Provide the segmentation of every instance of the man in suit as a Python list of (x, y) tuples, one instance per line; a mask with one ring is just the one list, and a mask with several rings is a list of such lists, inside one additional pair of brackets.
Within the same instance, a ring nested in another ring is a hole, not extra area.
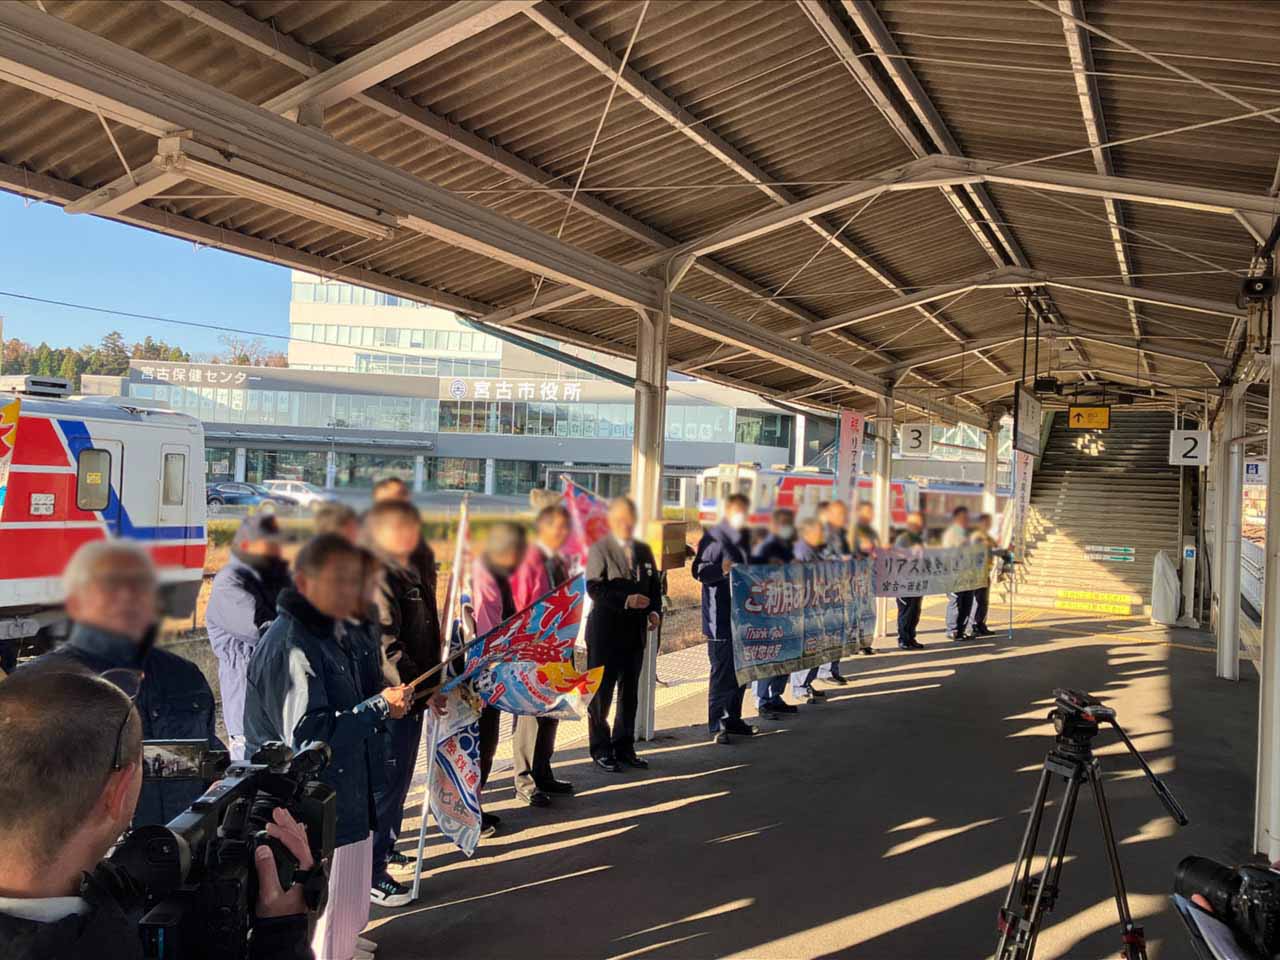
[[(589, 737), (592, 760), (602, 769), (619, 773), (624, 765), (644, 769), (649, 763), (636, 755), (634, 743), (639, 684), (647, 643), (647, 631), (658, 627), (661, 615), (661, 579), (651, 548), (634, 538), (636, 515), (634, 504), (627, 497), (618, 497), (609, 502), (608, 517), (610, 535), (595, 542), (589, 550), (586, 571), (587, 589), (593, 603), (587, 623), (588, 668), (604, 667), (601, 684), (589, 707)], [(619, 695), (618, 709), (611, 730), (608, 719), (615, 689)]]
[[(753, 549), (750, 560), (754, 564), (773, 564), (784, 565), (792, 562), (794, 558), (793, 549), (796, 534), (793, 511), (783, 508), (772, 511), (770, 533)], [(785, 673), (775, 677), (759, 679), (754, 683), (759, 715), (767, 719), (781, 719), (784, 714), (798, 713), (798, 708), (784, 701), (783, 696), (789, 675)]]
[[(524, 610), (568, 578), (569, 562), (559, 553), (570, 533), (570, 518), (565, 506), (555, 504), (542, 509), (535, 519), (535, 541), (529, 547), (511, 579), (511, 587), (516, 611)], [(573, 792), (573, 784), (555, 778), (551, 765), (559, 720), (549, 717), (518, 716), (516, 720), (513, 741), (514, 784), (517, 798), (534, 807), (550, 806), (552, 795), (567, 795)]]
[(715, 743), (729, 744), (731, 735), (752, 736), (757, 731), (740, 718), (745, 687), (738, 683), (735, 668), (731, 628), (731, 603), (729, 573), (733, 564), (747, 564), (749, 557), (747, 524), (750, 502), (743, 494), (734, 494), (726, 499), (722, 521), (705, 531), (698, 547), (692, 567), (693, 576), (702, 584), (702, 628), (707, 641), (711, 670), (708, 693), (709, 731)]
[[(922, 596), (896, 597), (898, 617), (898, 648), (903, 649), (922, 649), (922, 645), (916, 640), (916, 633), (921, 614)], [(895, 549), (915, 551), (924, 551), (924, 517), (920, 511), (912, 511), (907, 516), (905, 530), (898, 536), (893, 545)]]

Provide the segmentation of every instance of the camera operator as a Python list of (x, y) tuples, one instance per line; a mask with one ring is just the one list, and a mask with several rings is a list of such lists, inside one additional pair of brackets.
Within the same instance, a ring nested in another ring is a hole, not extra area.
[[(138, 712), (122, 689), (71, 664), (48, 662), (26, 668), (0, 683), (0, 956), (13, 960), (142, 960), (141, 938), (115, 896), (111, 874), (95, 868), (132, 820), (142, 784), (142, 723)], [(312, 956), (306, 946), (307, 920), (301, 886), (282, 892), (271, 850), (263, 844), (255, 858), (259, 895), (248, 955), (255, 960), (298, 960)], [(281, 808), (266, 829), (308, 869), (314, 864), (304, 830)]]
[(381, 739), (385, 719), (404, 717), (412, 704), (413, 690), (407, 684), (382, 688), (381, 674), (366, 667), (367, 641), (347, 619), (365, 602), (366, 553), (338, 534), (325, 534), (310, 540), (295, 558), (294, 587), (280, 593), (279, 615), (262, 639), (249, 666), (244, 719), (250, 756), (267, 742), (282, 741), (295, 748), (314, 739), (328, 743), (333, 757), (319, 778), (337, 792), (335, 848), (330, 871), (328, 905), (317, 926), (311, 944), (322, 960), (351, 960), (357, 951), (357, 937), (368, 921), (372, 864), (372, 831), (375, 825), (374, 790), (381, 787), (383, 777)]
[[(114, 539), (91, 542), (80, 547), (69, 562), (63, 576), (67, 612), (74, 624), (65, 644), (36, 661), (42, 664), (75, 663), (97, 674), (109, 670), (129, 670), (142, 675), (136, 702), (142, 719), (144, 740), (206, 739), (211, 749), (225, 749), (215, 733), (215, 705), (210, 686), (197, 666), (179, 656), (154, 646), (157, 624), (157, 580), (148, 552), (134, 542)], [(156, 780), (144, 784), (133, 825), (164, 824), (185, 810), (203, 791), (203, 784), (193, 780)]]

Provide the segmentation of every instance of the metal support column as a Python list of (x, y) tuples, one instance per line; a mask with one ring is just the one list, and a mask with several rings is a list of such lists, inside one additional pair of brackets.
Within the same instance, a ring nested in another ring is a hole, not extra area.
[(995, 519), (997, 512), (998, 464), (998, 451), (1000, 423), (994, 420), (987, 430), (986, 436), (982, 511)]
[(242, 483), (246, 481), (246, 477), (247, 453), (246, 448), (240, 447), (234, 449), (233, 480)]
[(794, 446), (793, 467), (798, 468), (805, 466), (806, 460), (806, 417), (801, 414), (796, 414), (794, 424)]
[(414, 462), (412, 486), (412, 493), (418, 494), (423, 492), (425, 484), (425, 456), (420, 454), (414, 456)]
[[(892, 527), (892, 451), (894, 412), (893, 398), (878, 398), (875, 419), (875, 471), (873, 477), (873, 504), (876, 527), (882, 538), (889, 538)], [(889, 598), (877, 598), (875, 638), (880, 640), (886, 636), (890, 605)]]
[[(662, 519), (661, 482), (664, 460), (665, 413), (667, 390), (667, 346), (670, 321), (670, 290), (667, 290), (663, 313), (655, 315), (637, 310), (638, 324), (633, 450), (631, 481), (632, 498), (637, 506), (637, 538), (646, 536), (649, 521)], [(656, 662), (661, 634), (651, 634), (641, 675), (637, 716), (637, 738), (643, 740), (653, 739), (656, 723)]]
[[(1271, 380), (1269, 385), (1266, 508), (1265, 567), (1261, 639), (1260, 694), (1255, 835), (1255, 849), (1273, 862), (1280, 858), (1280, 744), (1280, 583), (1280, 521), (1280, 471), (1277, 461), (1280, 456), (1280, 324), (1273, 322), (1270, 349)], [(1273, 303), (1273, 310), (1280, 312), (1280, 303)], [(1243, 396), (1238, 400), (1241, 408), (1245, 406)], [(1239, 446), (1243, 460), (1243, 442)]]
[(1221, 542), (1218, 582), (1219, 600), (1217, 642), (1217, 677), (1230, 680), (1239, 680), (1239, 648), (1241, 534), (1244, 444), (1242, 438), (1246, 405), (1242, 391), (1233, 390), (1222, 408), (1224, 438), (1219, 490), (1217, 535)]
[(325, 473), (325, 489), (332, 490), (335, 486), (337, 470), (336, 452), (331, 449), (326, 452)]

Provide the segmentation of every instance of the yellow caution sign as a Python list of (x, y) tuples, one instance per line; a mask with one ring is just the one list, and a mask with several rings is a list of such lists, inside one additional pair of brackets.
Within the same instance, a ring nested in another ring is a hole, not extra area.
[(1110, 406), (1094, 406), (1070, 405), (1068, 409), (1068, 426), (1072, 429), (1108, 430), (1110, 426)]
[(1128, 604), (1116, 604), (1096, 602), (1065, 600), (1058, 599), (1054, 604), (1055, 609), (1080, 612), (1102, 613), (1124, 615), (1129, 615), (1133, 613), (1132, 606)]

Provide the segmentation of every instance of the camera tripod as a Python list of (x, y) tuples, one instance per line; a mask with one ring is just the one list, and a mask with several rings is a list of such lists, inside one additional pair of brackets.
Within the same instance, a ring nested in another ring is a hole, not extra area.
[[(1146, 960), (1144, 930), (1132, 920), (1100, 766), (1090, 746), (1103, 721), (1110, 723), (1142, 769), (1165, 808), (1180, 826), (1189, 822), (1174, 797), (1154, 773), (1117, 722), (1115, 712), (1094, 699), (1071, 690), (1055, 690), (1056, 705), (1049, 715), (1056, 729), (1055, 744), (1046, 757), (1006, 897), (998, 915), (999, 940), (995, 960), (1031, 960), (1045, 913), (1052, 909), (1057, 898), (1066, 849), (1079, 794), (1084, 782), (1091, 784), (1098, 810), (1121, 929), (1122, 955), (1125, 960)], [(1066, 784), (1041, 874), (1033, 878), (1032, 869), (1051, 780), (1056, 776), (1064, 777)]]

